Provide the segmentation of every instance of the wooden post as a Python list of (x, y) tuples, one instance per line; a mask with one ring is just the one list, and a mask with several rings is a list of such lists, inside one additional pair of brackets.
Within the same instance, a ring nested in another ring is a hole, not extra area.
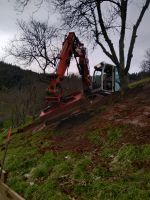
[(1, 181), (5, 183), (7, 175), (6, 171), (2, 170), (1, 169), (0, 167), (1, 175)]
[(8, 132), (8, 139), (5, 146), (5, 150), (3, 158), (1, 165), (0, 174), (0, 179), (2, 179), (2, 177), (4, 166), (5, 160), (7, 153), (9, 143), (12, 130), (10, 126), (10, 128)]
[(23, 198), (11, 189), (5, 184), (0, 181), (0, 200), (26, 200)]

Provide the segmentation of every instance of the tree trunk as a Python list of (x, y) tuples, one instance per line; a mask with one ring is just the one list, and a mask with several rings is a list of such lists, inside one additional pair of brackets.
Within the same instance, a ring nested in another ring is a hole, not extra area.
[(121, 94), (124, 95), (128, 88), (128, 74), (126, 75), (127, 74), (122, 74), (121, 77), (121, 86), (120, 84), (121, 88)]
[(119, 67), (119, 71), (120, 83), (121, 94), (124, 95), (128, 88), (128, 74), (125, 73), (124, 69), (120, 69)]

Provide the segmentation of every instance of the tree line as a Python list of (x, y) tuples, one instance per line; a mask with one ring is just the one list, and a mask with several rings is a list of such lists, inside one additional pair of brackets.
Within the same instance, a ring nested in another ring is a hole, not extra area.
[[(48, 86), (49, 82), (49, 75), (39, 74), (28, 70), (24, 70), (14, 65), (1, 62), (0, 61), (0, 127), (3, 127), (5, 122), (9, 120), (10, 125), (17, 127), (25, 123), (28, 118), (32, 120), (39, 116), (42, 109), (45, 108), (45, 104), (46, 90)], [(80, 77), (76, 75), (72, 74), (67, 77), (65, 77), (62, 86), (64, 89), (66, 95), (72, 92), (77, 90), (81, 90), (81, 86), (82, 86)]]
[[(27, 25), (25, 22), (18, 22), (21, 32), (18, 40), (12, 43), (11, 49), (9, 53), (17, 58), (22, 60), (27, 64), (32, 64), (33, 62), (37, 62), (39, 66), (43, 71), (45, 73), (47, 67), (51, 68), (56, 67), (58, 56), (55, 54), (57, 50), (54, 48), (55, 44), (55, 40), (61, 33), (62, 28), (64, 32), (68, 32), (65, 30), (70, 30), (75, 29), (77, 33), (87, 38), (93, 45), (101, 48), (103, 52), (117, 68), (119, 73), (121, 90), (123, 94), (128, 87), (128, 80), (129, 70), (131, 66), (136, 40), (138, 36), (138, 30), (142, 22), (144, 16), (149, 7), (150, 0), (138, 0), (139, 6), (138, 13), (135, 20), (130, 23), (131, 19), (129, 16), (130, 7), (132, 7), (138, 2), (133, 0), (132, 1), (126, 0), (82, 0), (78, 1), (70, 0), (58, 0), (54, 1), (40, 0), (35, 0), (38, 10), (43, 3), (48, 3), (52, 9), (53, 6), (62, 17), (60, 24), (61, 30), (47, 25), (47, 23), (39, 23), (32, 19)], [(31, 1), (27, 0), (16, 0), (16, 7), (22, 11), (22, 12)], [(126, 41), (126, 37), (128, 33), (130, 33), (129, 43), (128, 47)], [(114, 34), (118, 42), (116, 44), (114, 43), (113, 38)], [(127, 52), (125, 50), (126, 46)]]

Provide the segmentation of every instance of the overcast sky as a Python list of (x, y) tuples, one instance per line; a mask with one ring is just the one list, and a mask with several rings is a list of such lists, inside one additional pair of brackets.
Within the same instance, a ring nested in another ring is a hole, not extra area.
[[(4, 54), (3, 55), (4, 50), (3, 48), (7, 45), (9, 40), (13, 39), (13, 38), (18, 32), (16, 22), (17, 19), (21, 19), (28, 20), (32, 16), (36, 19), (44, 21), (44, 20), (49, 18), (50, 23), (56, 24), (55, 23), (59, 24), (59, 18), (56, 14), (54, 10), (53, 12), (47, 5), (43, 4), (41, 8), (38, 12), (34, 12), (35, 10), (35, 5), (33, 4), (29, 4), (25, 9), (23, 13), (16, 12), (15, 7), (15, 3), (14, 5), (15, 0), (0, 0), (0, 58), (2, 58)], [(145, 15), (141, 25), (138, 31), (138, 36), (135, 47), (134, 52), (134, 58), (133, 58), (131, 67), (130, 72), (136, 72), (140, 70), (140, 64), (142, 60), (144, 57), (145, 52), (149, 47), (150, 49), (150, 8)], [(88, 51), (90, 64), (91, 68), (95, 65), (102, 61), (110, 62), (110, 61), (102, 52), (99, 48), (97, 48), (93, 51), (90, 46), (88, 46), (84, 40), (85, 44), (85, 46), (87, 45)], [(129, 16), (131, 20), (136, 18), (137, 11), (139, 11), (139, 6), (138, 9), (135, 5), (130, 9)], [(5, 60), (13, 64), (14, 62), (12, 58)], [(127, 36), (126, 42), (128, 45), (129, 41), (129, 36)], [(114, 40), (117, 45), (118, 40), (117, 42), (115, 35)], [(37, 71), (37, 69), (35, 66), (35, 70)], [(138, 3), (139, 0), (135, 1)]]

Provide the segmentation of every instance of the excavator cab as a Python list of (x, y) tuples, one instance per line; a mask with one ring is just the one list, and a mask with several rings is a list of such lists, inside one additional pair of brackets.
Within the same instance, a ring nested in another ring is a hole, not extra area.
[(92, 90), (96, 92), (96, 91), (102, 93), (106, 94), (110, 94), (112, 93), (120, 90), (120, 82), (118, 73), (117, 68), (116, 66), (110, 64), (104, 63), (106, 62), (102, 62), (100, 63), (93, 68), (95, 68), (93, 76), (92, 85)]

